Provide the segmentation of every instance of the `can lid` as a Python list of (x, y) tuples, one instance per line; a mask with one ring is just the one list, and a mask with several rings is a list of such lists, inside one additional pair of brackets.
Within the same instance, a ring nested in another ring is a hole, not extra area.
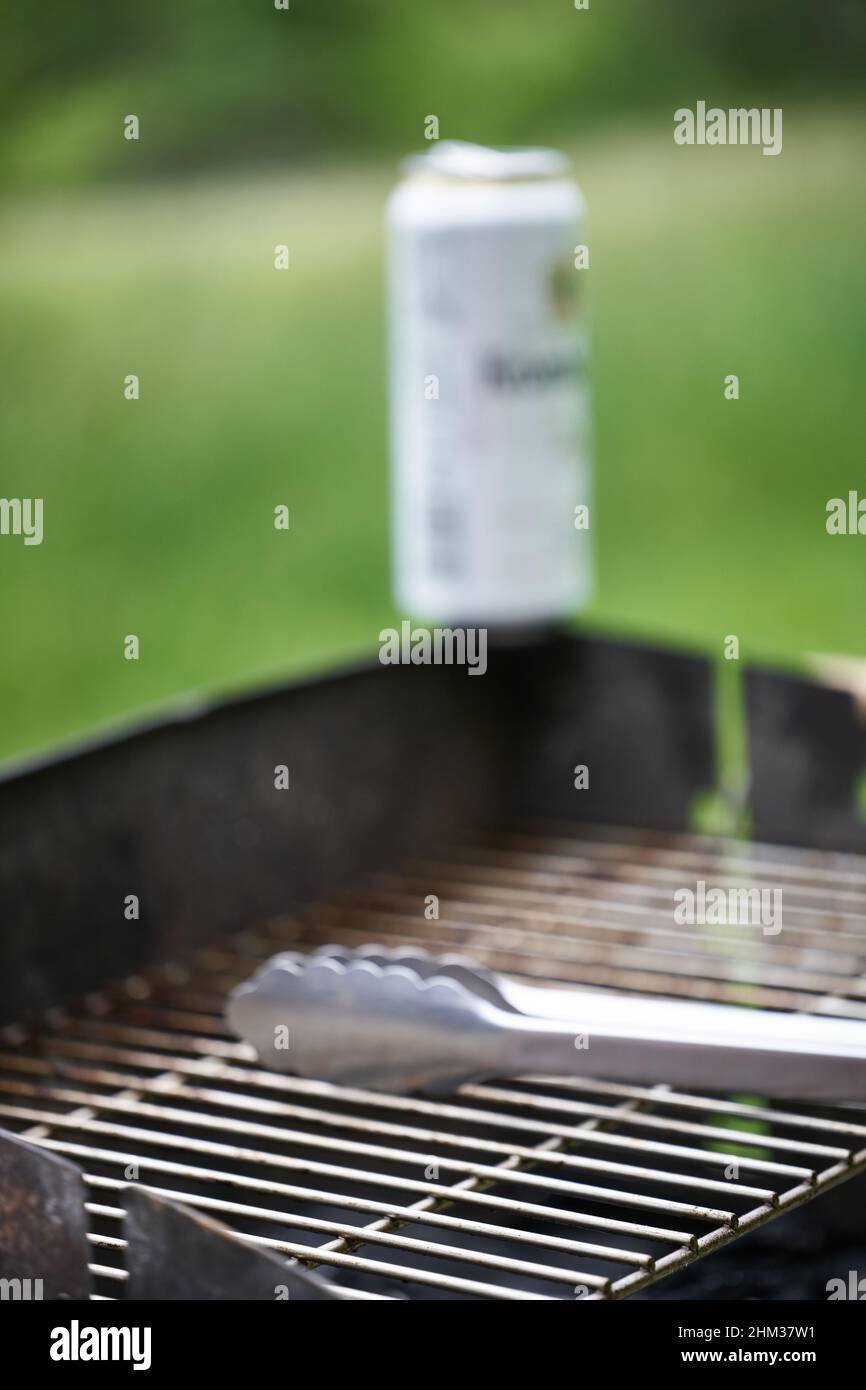
[(571, 167), (568, 158), (560, 152), (550, 148), (494, 148), (457, 140), (436, 142), (424, 153), (410, 156), (402, 166), (411, 172), (430, 174), (448, 178), (483, 181), (511, 181), (565, 177)]

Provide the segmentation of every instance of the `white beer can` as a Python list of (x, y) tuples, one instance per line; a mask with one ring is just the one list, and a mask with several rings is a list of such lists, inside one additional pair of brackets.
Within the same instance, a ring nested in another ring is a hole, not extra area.
[(588, 484), (585, 336), (580, 309), (583, 200), (563, 155), (549, 149), (496, 150), (455, 142), (439, 142), (407, 163), (407, 177), (397, 186), (388, 203), (393, 544), (396, 603), (408, 614), (455, 624), (513, 626), (548, 622), (574, 613), (589, 598), (592, 576), (587, 520)]

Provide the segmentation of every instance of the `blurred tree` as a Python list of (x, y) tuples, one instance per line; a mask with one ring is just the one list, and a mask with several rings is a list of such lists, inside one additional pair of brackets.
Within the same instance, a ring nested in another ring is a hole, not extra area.
[[(696, 99), (777, 104), (783, 99), (861, 84), (866, 42), (866, 8), (861, 0), (729, 0), (723, 5), (696, 4), (693, 0), (596, 0), (589, 11), (576, 11), (569, 0), (451, 0), (408, 6), (404, 0), (294, 0), (289, 11), (276, 10), (272, 0), (47, 0), (29, 4), (7, 3), (0, 24), (0, 171), (7, 182), (49, 183), (317, 158), (352, 151), (402, 151), (420, 142), (425, 114), (439, 115), (443, 133), (502, 143), (567, 135), (627, 110)], [(133, 110), (142, 117), (142, 138), (132, 161), (119, 136), (123, 116)]]

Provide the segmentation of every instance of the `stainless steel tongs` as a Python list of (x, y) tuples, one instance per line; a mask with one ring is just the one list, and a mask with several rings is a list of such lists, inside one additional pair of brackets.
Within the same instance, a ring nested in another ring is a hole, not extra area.
[(253, 1044), (262, 1062), (270, 1067), (336, 1083), (396, 1091), (426, 1090), (442, 1094), (469, 1080), (530, 1075), (577, 1076), (714, 1091), (754, 1091), (771, 1097), (866, 1102), (866, 1023), (727, 1006), (537, 986), (505, 978), (463, 959), (370, 946), (356, 951), (328, 945), (309, 956), (287, 951), (274, 957), (229, 996), (227, 1018), (235, 1033)]

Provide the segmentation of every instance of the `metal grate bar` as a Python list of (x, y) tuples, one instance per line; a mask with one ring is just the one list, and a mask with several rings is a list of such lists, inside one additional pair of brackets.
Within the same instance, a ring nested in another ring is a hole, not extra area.
[[(158, 1146), (182, 1147), (192, 1152), (279, 1168), (297, 1166), (297, 1161), (278, 1154), (179, 1135), (178, 1131), (189, 1123), (225, 1131), (226, 1123), (214, 1117), (142, 1104), (136, 1098), (90, 1096), (88, 1106), (70, 1114), (40, 1112), (31, 1108), (0, 1104), (0, 1116), (87, 1133)], [(592, 1184), (570, 1182), (557, 1178), (543, 1178), (520, 1169), (471, 1162), (438, 1155), (439, 1165), (453, 1172), (534, 1189), (544, 1193), (586, 1197), (594, 1200), (687, 1215), (692, 1219), (732, 1224), (734, 1212)], [(230, 1127), (253, 1137), (333, 1152), (424, 1169), (431, 1164), (429, 1153), (327, 1138), (317, 1134), (234, 1121)], [(91, 1109), (128, 1111), (142, 1117), (165, 1121), (169, 1128), (149, 1130), (91, 1118)], [(725, 1183), (711, 1179), (700, 1180), (666, 1171), (665, 1184), (725, 1192)], [(590, 1166), (596, 1171), (651, 1180), (658, 1175), (651, 1169), (598, 1163)], [(773, 1190), (736, 1184), (731, 1184), (728, 1196), (748, 1196), (772, 1204), (776, 1199)], [(514, 1158), (543, 1158), (549, 1161), (554, 1155), (514, 1146)], [(367, 1181), (378, 1182), (378, 1173)]]
[[(657, 904), (643, 899), (628, 904), (606, 895), (595, 881), (587, 892), (580, 886), (580, 895), (588, 905), (570, 908), (567, 896), (456, 879), (448, 876), (448, 903), (461, 918), (482, 924), (488, 919), (520, 921), (524, 915), (544, 924), (551, 934), (567, 937), (576, 926), (587, 932), (595, 945), (613, 945), (645, 938), (661, 955), (682, 948), (682, 930), (672, 923), (672, 891), (659, 894)], [(856, 960), (863, 943), (856, 930), (847, 931), (834, 923), (831, 930), (815, 926), (819, 914), (792, 912), (787, 906), (785, 933), (791, 944), (773, 943), (781, 961), (798, 961), (797, 947), (808, 947), (822, 963), (821, 969), (830, 969), (846, 961)], [(361, 899), (356, 897), (350, 905), (356, 913), (383, 913), (399, 919), (415, 919), (418, 900), (429, 886), (429, 879), (406, 876), (398, 880), (381, 878)], [(713, 954), (729, 954), (732, 945), (759, 955), (762, 944), (729, 929), (710, 924), (702, 932), (702, 944)], [(341, 903), (320, 910), (318, 920), (341, 921)]]
[[(803, 849), (752, 841), (739, 841), (723, 837), (616, 826), (587, 825), (580, 827), (579, 836), (582, 850), (599, 861), (609, 858), (636, 865), (642, 864), (711, 866), (719, 860), (749, 862), (794, 879), (862, 888), (866, 893), (866, 866), (863, 856), (854, 853)], [(559, 826), (542, 827), (536, 824), (533, 830), (520, 830), (498, 836), (497, 844), (545, 850), (556, 848), (569, 857), (576, 852), (575, 828)]]
[[(696, 854), (679, 854), (689, 865), (666, 863), (662, 850), (653, 850), (650, 865), (628, 859), (632, 847), (589, 837), (572, 842), (571, 858), (563, 851), (564, 840), (535, 840), (532, 854), (508, 848), (463, 850), (396, 878), (380, 879), (372, 888), (317, 909), (314, 930), (350, 945), (377, 935), (385, 944), (406, 945), (425, 940), (433, 951), (462, 949), (499, 968), (550, 978), (579, 979), (584, 986), (635, 990), (866, 1018), (866, 887), (866, 876), (845, 872), (845, 883), (862, 885), (841, 890), (821, 876), (821, 855), (811, 856), (809, 887), (761, 876), (741, 845), (701, 862)], [(703, 873), (712, 887), (778, 887), (784, 894), (784, 936), (769, 938), (747, 926), (683, 928), (674, 919), (675, 891), (694, 885)], [(435, 888), (440, 907), (435, 922), (419, 924), (418, 906)], [(592, 858), (598, 849), (617, 854), (613, 864)]]
[[(682, 868), (639, 870), (639, 866), (594, 867), (592, 873), (590, 862), (579, 861), (569, 870), (564, 866), (569, 862), (561, 857), (500, 852), (468, 851), (462, 856), (423, 865), (423, 873), (432, 869), (442, 877), (465, 877), (466, 883), (495, 883), (501, 890), (565, 892), (579, 887), (590, 899), (608, 900), (622, 908), (627, 908), (631, 897), (648, 909), (667, 906), (671, 890), (680, 886), (692, 876)], [(781, 887), (789, 903), (788, 911), (807, 924), (810, 916), (817, 922), (841, 926), (856, 923), (864, 901), (863, 893), (824, 886), (807, 887), (786, 882), (784, 876), (759, 871), (746, 859), (696, 867), (696, 878), (706, 872), (713, 883), (726, 887), (741, 887), (744, 880), (757, 887)]]
[[(564, 960), (575, 967), (591, 967), (600, 963), (608, 970), (652, 972), (664, 978), (682, 976), (693, 982), (696, 977), (711, 980), (742, 982), (746, 979), (758, 986), (796, 989), (804, 984), (801, 953), (790, 952), (791, 966), (771, 965), (757, 958), (754, 946), (741, 952), (736, 938), (730, 940), (726, 951), (707, 949), (688, 952), (650, 948), (643, 949), (628, 943), (575, 942), (572, 937)], [(849, 992), (866, 997), (866, 979), (852, 979), (852, 973), (862, 967), (859, 956), (841, 955), (831, 972), (824, 967), (819, 973), (811, 964), (808, 988), (824, 993), (849, 986)], [(344, 930), (348, 925), (357, 935), (369, 937), (371, 930), (381, 930), (382, 914), (357, 908), (350, 919), (347, 913), (323, 915), (320, 920), (323, 927), (333, 925)], [(397, 916), (395, 920), (397, 930), (410, 938), (411, 918)], [(502, 918), (488, 929), (499, 939), (504, 935)], [(512, 917), (532, 920), (532, 913), (513, 910)], [(541, 933), (525, 931), (521, 937), (522, 943)]]
[[(546, 1247), (570, 1254), (606, 1258), (610, 1256), (610, 1247), (548, 1235), (541, 1236), (521, 1230), (464, 1219), (422, 1208), (419, 1203), (411, 1207), (412, 1222), (467, 1234), (497, 1238), (506, 1237), (519, 1245)], [(144, 1186), (146, 1190), (216, 1213), (256, 1221), (291, 1224), (292, 1218), (285, 1211), (206, 1196), (194, 1195), (175, 1189)], [(406, 1221), (407, 1209), (398, 1211), (384, 1203), (357, 1199), (348, 1204), (352, 1210), (380, 1214), (390, 1221)], [(652, 1268), (653, 1261), (650, 1256), (622, 1249), (617, 1251), (617, 1262), (646, 1269)], [(289, 1188), (283, 1190), (304, 1202), (334, 1202), (334, 1196), (308, 1188)], [(122, 1191), (126, 1184), (120, 1180), (85, 1173), (85, 1182), (92, 1187), (112, 1188)], [(121, 1209), (92, 1203), (85, 1204), (93, 1214), (119, 1219), (124, 1215)], [(346, 1224), (342, 1229), (355, 1240), (358, 1234), (358, 1228)], [(341, 1229), (335, 1222), (319, 1222), (320, 1229)], [(312, 1219), (304, 1217), (304, 1226)]]
[[(129, 1055), (129, 1065), (160, 1073), (155, 1080), (145, 1080), (133, 1072), (122, 1073), (102, 1068), (82, 1067), (64, 1059), (71, 1054), (116, 1062), (124, 1060), (117, 1050), (68, 1042), (60, 1048), (49, 1043), (42, 1049), (56, 1060), (28, 1058), (24, 1070), (49, 1078), (57, 1074), (94, 1085), (130, 1087), (134, 1081), (139, 1091), (165, 1089), (165, 1056), (137, 1051)], [(405, 1114), (469, 1120), (483, 1127), (507, 1124), (513, 1131), (572, 1139), (574, 1127), (548, 1121), (391, 1095), (341, 1086), (341, 1100)], [(198, 1077), (251, 1088), (325, 1097), (332, 1092), (328, 1085), (272, 1073), (208, 1061), (171, 1061), (171, 1075)], [(602, 1121), (619, 1117), (609, 1105), (559, 1100), (553, 1103), (543, 1097), (527, 1099), (526, 1092), (468, 1084), (462, 1088), (463, 1097), (527, 1108), (557, 1110)], [(739, 1145), (754, 1145), (754, 1132), (649, 1115), (636, 1110), (629, 1120), (634, 1127), (677, 1133)], [(760, 1148), (849, 1161), (855, 1149), (761, 1134)], [(704, 1162), (710, 1159), (706, 1150), (680, 1150), (668, 1145), (644, 1145), (602, 1132), (594, 1136), (586, 1132), (585, 1140), (613, 1147), (626, 1145), (646, 1151), (690, 1154)], [(264, 1114), (269, 1103), (247, 1094), (232, 1094), (232, 1104)], [(58, 1095), (58, 1088), (37, 1090), (5, 1082), (0, 1074), (0, 1093)], [(749, 1119), (783, 1119), (782, 1114), (743, 1106), (740, 1113), (750, 1112)], [(830, 1127), (866, 1140), (866, 1126), (837, 1124)], [(290, 1106), (283, 1111), (305, 1119), (322, 1113)], [(352, 1120), (351, 1125), (385, 1132), (384, 1127), (373, 1122)], [(228, 1098), (223, 1094), (209, 1096), (202, 1092), (200, 1096), (222, 1106)], [(9, 1066), (9, 1059), (0, 1054), (0, 1073)], [(796, 1168), (790, 1171), (808, 1178), (808, 1169)], [(814, 1126), (826, 1129), (830, 1123), (818, 1120)], [(765, 1163), (755, 1163), (756, 1168), (769, 1170)], [(786, 1172), (783, 1166), (773, 1165), (775, 1171)], [(710, 1102), (715, 1111), (720, 1103)], [(197, 1093), (185, 1091), (192, 1099)]]
[[(343, 1129), (372, 1133), (492, 1153), (520, 1153), (514, 1145), (478, 1138), (469, 1140), (457, 1135), (414, 1127), (279, 1102), (267, 1098), (185, 1086), (176, 1071), (162, 1073), (153, 1080), (115, 1072), (63, 1067), (65, 1076), (78, 1071), (92, 1084), (126, 1088), (135, 1083), (135, 1098), (100, 1097), (100, 1107), (149, 1114), (151, 1110), (138, 1104), (141, 1094), (170, 1090), (176, 1099), (204, 1102), (218, 1108), (250, 1110), (260, 1114), (303, 1120), (323, 1120)], [(653, 1140), (586, 1132), (583, 1142), (646, 1154), (665, 1155), (682, 1162), (725, 1163), (725, 1155), (714, 1156), (708, 1150), (661, 1143)], [(511, 1122), (507, 1116), (426, 1103), (416, 1104), (416, 1113), (473, 1120), (486, 1126), (509, 1122), (511, 1127), (570, 1138), (568, 1129), (537, 1121)], [(745, 1169), (814, 1181), (816, 1174), (814, 1168), (743, 1158), (740, 1165)], [(608, 1172), (613, 1175), (626, 1174), (630, 1166), (562, 1154), (550, 1159), (574, 1168)], [(40, 1095), (90, 1106), (94, 1095), (58, 1085), (42, 1085)], [(32, 1095), (31, 1086), (0, 1077), (0, 1093)], [(234, 1132), (268, 1135), (266, 1127), (232, 1119), (231, 1127)], [(217, 1128), (219, 1120), (192, 1111), (184, 1112), (187, 1122)], [(734, 1143), (734, 1135), (723, 1130), (717, 1136)], [(746, 1143), (754, 1143), (754, 1137), (742, 1132), (739, 1137)], [(830, 1157), (847, 1157), (845, 1151), (829, 1150)], [(368, 1091), (366, 1101), (374, 1104), (379, 1098)], [(271, 1132), (272, 1137), (282, 1137), (286, 1131)]]

